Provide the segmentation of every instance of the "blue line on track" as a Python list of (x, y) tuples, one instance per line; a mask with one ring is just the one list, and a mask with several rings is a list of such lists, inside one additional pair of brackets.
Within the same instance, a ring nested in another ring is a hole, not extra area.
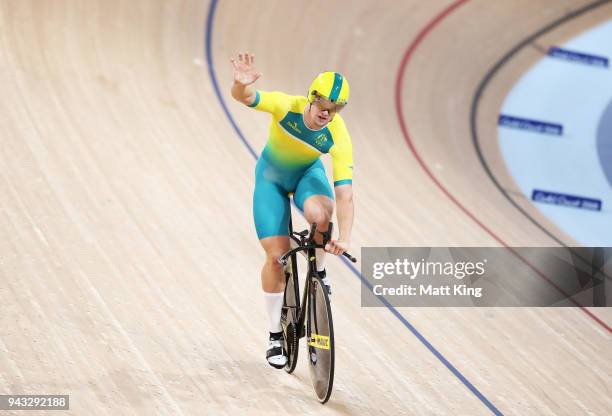
[(217, 0), (212, 0), (209, 7), (206, 25), (205, 51), (208, 69), (210, 74), (214, 90), (219, 102), (229, 121), (239, 138), (245, 146), (254, 159), (257, 160), (258, 156), (257, 154), (249, 142), (248, 142), (232, 116), (221, 94), (213, 65), (212, 48), (212, 33), (214, 14), (217, 4)]

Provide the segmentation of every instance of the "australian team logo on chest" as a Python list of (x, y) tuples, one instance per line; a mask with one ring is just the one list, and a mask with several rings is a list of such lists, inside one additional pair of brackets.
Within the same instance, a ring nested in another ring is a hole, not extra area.
[(302, 115), (301, 113), (288, 112), (287, 114), (279, 123), (282, 128), (287, 134), (322, 153), (327, 153), (333, 144), (333, 140), (329, 129), (326, 127), (320, 130), (312, 130), (305, 126)]

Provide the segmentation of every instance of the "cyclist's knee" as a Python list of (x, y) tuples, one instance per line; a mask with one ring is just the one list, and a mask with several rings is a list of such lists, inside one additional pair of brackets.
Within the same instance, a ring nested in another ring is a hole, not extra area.
[(285, 236), (274, 236), (260, 240), (261, 243), (266, 255), (266, 263), (275, 267), (278, 266), (280, 267), (278, 260), (282, 255), (288, 251), (290, 247), (289, 242), (289, 238)]
[(283, 267), (279, 261), (279, 259), (284, 253), (285, 252), (277, 251), (279, 252), (274, 251), (271, 253), (266, 253), (266, 262), (269, 267), (276, 272), (282, 270)]
[(311, 223), (313, 222), (321, 226), (325, 225), (329, 223), (331, 219), (331, 212), (320, 204), (313, 204), (306, 208), (305, 213), (307, 218)]

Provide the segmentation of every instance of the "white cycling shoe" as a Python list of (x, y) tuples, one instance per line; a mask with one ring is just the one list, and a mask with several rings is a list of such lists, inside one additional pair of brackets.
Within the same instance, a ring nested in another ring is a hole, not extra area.
[(284, 347), (284, 340), (282, 332), (279, 334), (270, 334), (270, 337), (268, 345), (268, 349), (266, 353), (266, 357), (269, 364), (273, 367), (278, 369), (282, 369), (287, 363), (288, 359), (287, 354)]

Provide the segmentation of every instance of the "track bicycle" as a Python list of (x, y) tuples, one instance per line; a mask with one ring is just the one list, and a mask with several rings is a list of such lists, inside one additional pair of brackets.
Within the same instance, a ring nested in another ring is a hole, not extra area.
[[(281, 322), (288, 359), (285, 369), (289, 374), (295, 370), (298, 358), (299, 339), (306, 337), (308, 360), (311, 380), (318, 399), (322, 404), (328, 401), (332, 390), (334, 375), (334, 334), (331, 307), (327, 288), (316, 271), (316, 248), (323, 248), (330, 239), (332, 234), (333, 225), (330, 221), (327, 232), (321, 233), (323, 237), (322, 244), (317, 244), (314, 239), (316, 231), (316, 224), (312, 224), (310, 229), (299, 232), (293, 232), (291, 218), (289, 224), (289, 234), (292, 248), (278, 260), (284, 267), (286, 282), (281, 318)], [(297, 258), (297, 253), (305, 254), (308, 265), (301, 302), (300, 297)], [(342, 254), (351, 261), (356, 262), (355, 258), (346, 252)]]

